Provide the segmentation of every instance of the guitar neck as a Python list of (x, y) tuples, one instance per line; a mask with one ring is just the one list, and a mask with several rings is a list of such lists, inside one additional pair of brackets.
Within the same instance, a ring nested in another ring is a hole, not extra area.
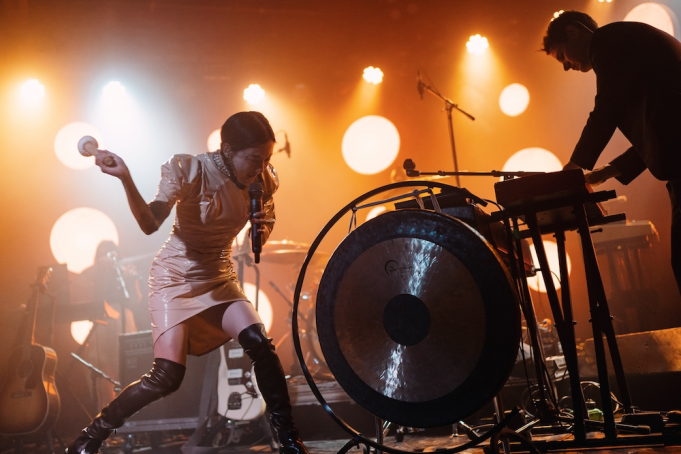
[(39, 307), (40, 295), (46, 293), (46, 287), (49, 281), (52, 270), (52, 268), (48, 266), (39, 267), (35, 282), (31, 285), (33, 291), (26, 306), (26, 314), (25, 333), (24, 333), (22, 345), (31, 345), (35, 344), (35, 336), (37, 313)]

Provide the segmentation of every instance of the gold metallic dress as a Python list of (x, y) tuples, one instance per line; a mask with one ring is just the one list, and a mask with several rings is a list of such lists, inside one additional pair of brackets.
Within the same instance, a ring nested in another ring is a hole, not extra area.
[[(168, 204), (169, 208), (176, 207), (174, 226), (168, 238), (152, 263), (149, 280), (149, 304), (154, 342), (168, 329), (182, 322), (189, 323), (189, 355), (204, 355), (231, 339), (221, 328), (221, 304), (247, 299), (238, 281), (230, 258), (233, 240), (246, 224), (250, 215), (248, 188), (240, 190), (231, 179), (219, 152), (209, 152), (201, 155), (175, 155), (161, 167), (162, 177), (154, 201)], [(272, 197), (278, 186), (276, 170), (270, 165), (265, 173), (259, 177), (264, 189), (263, 204), (269, 220), (263, 240), (267, 239), (274, 223), (274, 205)]]

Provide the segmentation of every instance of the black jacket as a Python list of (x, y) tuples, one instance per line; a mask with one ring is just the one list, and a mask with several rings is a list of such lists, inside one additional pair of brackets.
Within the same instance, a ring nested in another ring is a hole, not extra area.
[(618, 22), (603, 26), (594, 32), (590, 47), (590, 57), (597, 80), (597, 93), (594, 107), (571, 158), (573, 162), (586, 169), (592, 169), (617, 127), (633, 146), (611, 162), (623, 174), (617, 179), (626, 185), (648, 168), (654, 177), (660, 180), (669, 180), (681, 177), (681, 42), (668, 34), (646, 24), (631, 22)]

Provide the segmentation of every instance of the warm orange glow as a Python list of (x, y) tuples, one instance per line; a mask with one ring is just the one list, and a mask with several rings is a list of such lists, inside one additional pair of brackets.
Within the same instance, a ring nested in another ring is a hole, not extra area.
[(118, 245), (119, 239), (116, 227), (109, 217), (100, 211), (92, 208), (83, 207), (71, 210), (64, 214), (55, 222), (50, 235), (50, 245), (52, 253), (58, 263), (66, 263), (69, 270), (73, 272), (79, 273), (94, 263), (94, 258), (97, 247), (101, 241), (110, 240)]
[(518, 151), (509, 158), (504, 165), (502, 171), (525, 171), (550, 172), (562, 170), (563, 165), (555, 155), (549, 151), (538, 147), (532, 147)]
[[(258, 293), (258, 313), (267, 331), (271, 329), (273, 321), (273, 312), (271, 303), (265, 292), (261, 288)], [(244, 291), (251, 304), (255, 305), (256, 286), (253, 284), (246, 282), (243, 286)]]
[(210, 151), (214, 151), (220, 149), (221, 141), (221, 133), (220, 129), (215, 129), (209, 136), (207, 140), (207, 150)]
[[(559, 275), (559, 265), (557, 244), (554, 241), (544, 240), (543, 243), (550, 269), (552, 273), (553, 283), (557, 290), (561, 288), (561, 283), (559, 279), (556, 275)], [(533, 277), (527, 279), (528, 286), (535, 291), (546, 293), (546, 289), (541, 270)], [(539, 268), (539, 265), (536, 250), (534, 245), (531, 245), (530, 248), (533, 261), (536, 267)], [(569, 256), (566, 252), (566, 258), (568, 273), (569, 277), (571, 270), (571, 261)]]
[(517, 116), (523, 113), (526, 109), (529, 103), (530, 99), (529, 91), (527, 89), (524, 85), (517, 83), (509, 85), (503, 89), (499, 98), (499, 105), (503, 113), (509, 116)]
[(396, 127), (386, 118), (374, 115), (368, 115), (352, 123), (345, 133), (342, 144), (342, 153), (347, 164), (355, 171), (362, 174), (373, 174), (383, 171), (391, 165), (397, 156), (400, 144), (400, 138)]
[(363, 73), (363, 77), (366, 82), (371, 83), (375, 85), (381, 83), (383, 79), (384, 74), (379, 68), (375, 68), (372, 66), (365, 68)]
[(470, 38), (466, 45), (468, 52), (477, 55), (481, 55), (485, 53), (489, 46), (488, 41), (486, 37), (482, 37), (479, 33), (475, 35), (470, 37)]
[(73, 122), (61, 128), (55, 137), (54, 142), (54, 149), (58, 159), (66, 166), (72, 169), (80, 170), (94, 166), (94, 157), (85, 157), (80, 154), (77, 147), (79, 140), (84, 136), (93, 136), (97, 141), (100, 149), (104, 149), (102, 135), (99, 130), (89, 123), (81, 122)]
[(244, 99), (250, 104), (256, 104), (262, 101), (265, 97), (265, 91), (257, 84), (252, 84), (244, 90)]
[(657, 28), (673, 36), (674, 36), (674, 19), (671, 17), (675, 14), (662, 4), (650, 3), (642, 3), (634, 8), (625, 16), (624, 21), (641, 22)]

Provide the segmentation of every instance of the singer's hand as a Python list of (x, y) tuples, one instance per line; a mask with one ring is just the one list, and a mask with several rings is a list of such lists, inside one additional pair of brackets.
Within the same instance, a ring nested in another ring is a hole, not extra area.
[(252, 225), (257, 226), (258, 232), (262, 235), (267, 233), (265, 226), (267, 224), (266, 213), (265, 211), (260, 211), (255, 213), (251, 220)]
[[(127, 166), (123, 160), (117, 155), (107, 150), (99, 150), (95, 155), (95, 164), (101, 169), (102, 173), (108, 174), (118, 178), (123, 179), (129, 177), (129, 170)], [(104, 158), (109, 156), (114, 159), (116, 166), (108, 166), (104, 164)]]

